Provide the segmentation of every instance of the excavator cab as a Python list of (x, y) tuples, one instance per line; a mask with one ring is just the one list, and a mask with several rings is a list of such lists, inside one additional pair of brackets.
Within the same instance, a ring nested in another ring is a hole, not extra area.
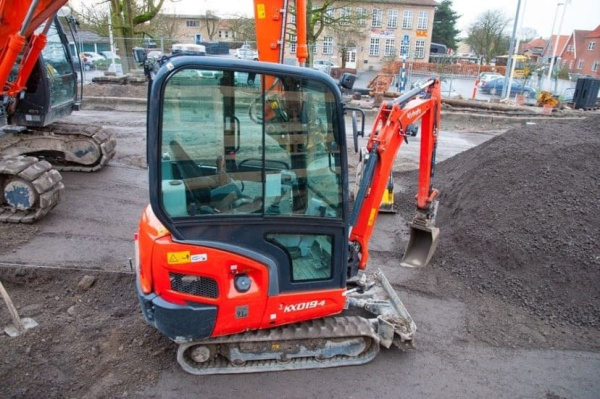
[[(179, 344), (178, 361), (185, 370), (196, 375), (342, 366), (369, 362), (381, 346), (409, 347), (417, 326), (381, 271), (369, 274), (362, 271), (368, 259), (368, 243), (396, 151), (405, 133), (401, 130), (382, 130), (377, 136), (393, 152), (378, 152), (379, 144), (371, 146), (363, 184), (353, 211), (350, 207), (347, 150), (344, 109), (339, 87), (334, 80), (318, 71), (278, 64), (182, 55), (161, 60), (161, 67), (154, 71), (148, 102), (148, 152), (150, 204), (142, 215), (136, 240), (137, 290), (145, 320)], [(389, 109), (406, 115), (391, 120), (426, 118), (425, 125), (433, 120), (433, 100), (423, 100), (408, 111), (392, 103)], [(349, 306), (366, 315), (341, 315)]]
[[(347, 160), (341, 96), (334, 81), (316, 71), (296, 69), (274, 64), (262, 64), (203, 57), (178, 56), (172, 58), (156, 75), (151, 92), (148, 132), (151, 207), (154, 214), (178, 242), (201, 243), (205, 247), (231, 251), (268, 265), (255, 276), (238, 263), (240, 274), (249, 273), (250, 289), (262, 298), (249, 308), (253, 321), (227, 327), (224, 332), (236, 332), (266, 324), (294, 320), (291, 311), (277, 316), (276, 320), (262, 320), (268, 293), (296, 294), (316, 290), (336, 292), (337, 299), (318, 311), (331, 314), (342, 310), (344, 299), (339, 294), (346, 286), (347, 251), (348, 221)], [(172, 286), (173, 272), (183, 275), (181, 266), (167, 264), (164, 277), (167, 286)], [(225, 264), (214, 264), (208, 252), (198, 249), (199, 254), (208, 254), (209, 263), (201, 262), (196, 266), (210, 267), (212, 276)], [(218, 279), (235, 278), (229, 270)], [(176, 295), (191, 294), (184, 289)], [(152, 271), (157, 277), (164, 272)]]

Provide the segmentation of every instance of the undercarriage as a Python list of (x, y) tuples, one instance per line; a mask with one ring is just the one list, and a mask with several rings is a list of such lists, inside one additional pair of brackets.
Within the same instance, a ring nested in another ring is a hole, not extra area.
[(99, 170), (114, 156), (116, 144), (115, 137), (101, 127), (59, 123), (55, 123), (49, 127), (32, 130), (17, 129), (17, 131), (6, 130), (0, 137), (0, 222), (19, 223), (31, 223), (47, 214), (59, 201), (61, 191), (64, 187), (59, 171), (75, 171), (90, 172)]
[(263, 330), (251, 331), (243, 333), (191, 342), (180, 342), (177, 355), (178, 362), (186, 372), (198, 375), (246, 373), (335, 367), (364, 364), (373, 360), (379, 351), (380, 345), (388, 348), (394, 345), (404, 350), (412, 347), (412, 339), (416, 329), (415, 323), (381, 271), (371, 275), (361, 274), (360, 278), (350, 283), (353, 287), (348, 290), (347, 301), (348, 308), (341, 315)]

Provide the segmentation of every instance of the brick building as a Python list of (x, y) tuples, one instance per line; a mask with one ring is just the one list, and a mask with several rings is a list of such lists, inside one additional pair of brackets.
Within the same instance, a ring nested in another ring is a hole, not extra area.
[(567, 69), (571, 75), (600, 77), (600, 24), (594, 31), (578, 30), (574, 30), (566, 42), (560, 54), (560, 63), (561, 67)]
[[(333, 24), (325, 27), (314, 46), (310, 49), (313, 60), (328, 60), (337, 65), (362, 70), (379, 70), (387, 59), (398, 59), (405, 52), (409, 61), (428, 62), (436, 2), (432, 0), (373, 0), (365, 1), (337, 2), (326, 11)], [(296, 49), (295, 24), (295, 17), (293, 10), (288, 17), (288, 35), (285, 55), (286, 62), (294, 63)], [(313, 0), (313, 9), (322, 7), (322, 1)]]

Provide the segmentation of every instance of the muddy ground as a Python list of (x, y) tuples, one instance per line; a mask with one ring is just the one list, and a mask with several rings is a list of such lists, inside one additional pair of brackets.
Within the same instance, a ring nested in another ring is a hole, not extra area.
[[(598, 286), (600, 250), (597, 244), (599, 191), (598, 118), (575, 124), (534, 125), (499, 135), (498, 125), (476, 130), (456, 123), (440, 135), (440, 160), (434, 182), (441, 191), (438, 221), (443, 236), (432, 267), (415, 270), (398, 268), (407, 236), (406, 222), (412, 215), (413, 180), (418, 148), (409, 144), (404, 155), (395, 162), (398, 214), (380, 216), (372, 242), (371, 267), (383, 269), (418, 324), (415, 351), (384, 350), (372, 363), (361, 367), (248, 375), (200, 377), (185, 374), (175, 363), (176, 346), (144, 323), (137, 302), (128, 260), (133, 254), (131, 241), (140, 213), (147, 201), (143, 113), (83, 112), (70, 118), (79, 123), (101, 123), (118, 135), (118, 154), (108, 167), (96, 174), (64, 173), (65, 189), (62, 202), (47, 218), (32, 226), (0, 225), (0, 278), (23, 317), (33, 317), (40, 325), (17, 338), (0, 335), (0, 397), (221, 397), (420, 397), (595, 398), (600, 390), (600, 339), (598, 313)], [(3, 326), (10, 321), (6, 308), (0, 304), (0, 321)], [(92, 286), (84, 285), (84, 276), (94, 277)]]

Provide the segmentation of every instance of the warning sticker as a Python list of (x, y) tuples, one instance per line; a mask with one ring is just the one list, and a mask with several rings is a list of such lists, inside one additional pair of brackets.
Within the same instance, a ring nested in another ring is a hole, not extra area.
[(191, 259), (189, 251), (183, 251), (181, 252), (168, 252), (167, 255), (167, 260), (168, 264), (179, 264), (190, 263)]
[(203, 262), (207, 261), (207, 254), (193, 254), (195, 255), (191, 255), (191, 262), (194, 263), (199, 262)]
[(368, 226), (373, 226), (377, 213), (377, 209), (375, 208), (374, 207), (371, 211), (368, 221)]
[(260, 19), (265, 19), (266, 17), (266, 11), (265, 4), (257, 4), (257, 18)]

